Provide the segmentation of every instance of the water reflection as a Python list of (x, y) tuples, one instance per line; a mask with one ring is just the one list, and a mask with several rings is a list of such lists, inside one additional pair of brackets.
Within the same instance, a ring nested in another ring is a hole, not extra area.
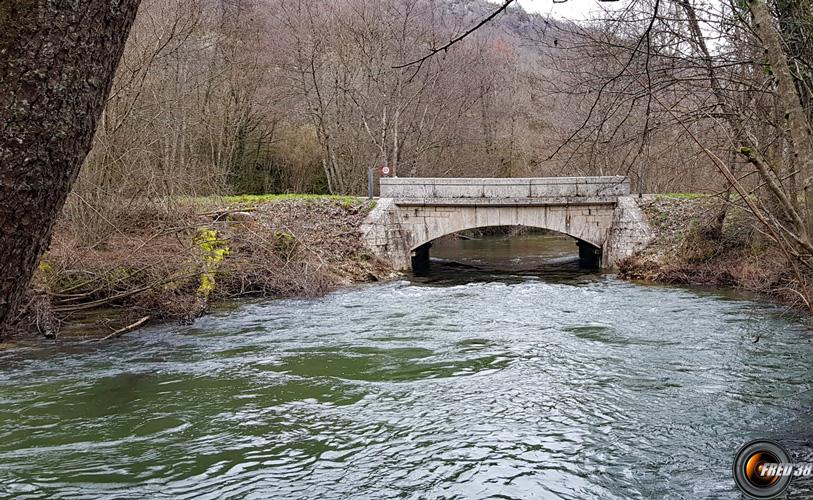
[(519, 283), (527, 280), (542, 279), (548, 281), (575, 281), (597, 279), (601, 270), (583, 264), (579, 260), (579, 251), (575, 239), (556, 233), (530, 229), (517, 235), (509, 233), (512, 228), (488, 228), (492, 231), (481, 235), (477, 231), (438, 239), (433, 242), (430, 252), (430, 267), (413, 275), (413, 281), (424, 284), (447, 285), (478, 281), (493, 281), (509, 283)]
[[(578, 260), (578, 250), (575, 239), (568, 236), (528, 229), (528, 232), (517, 235), (488, 233), (484, 234), (470, 233), (462, 236), (456, 235), (435, 240), (430, 254), (437, 259), (497, 270), (524, 271), (536, 270), (541, 267), (574, 262)], [(507, 232), (511, 228), (496, 228)]]

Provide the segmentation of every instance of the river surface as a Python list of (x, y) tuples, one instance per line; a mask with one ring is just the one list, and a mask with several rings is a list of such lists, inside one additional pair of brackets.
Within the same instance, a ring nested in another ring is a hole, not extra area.
[[(70, 343), (0, 352), (0, 496), (12, 498), (551, 498), (586, 499), (641, 498), (741, 498), (730, 476), (734, 451), (748, 439), (774, 436), (794, 453), (810, 445), (813, 347), (808, 323), (769, 303), (721, 292), (633, 284), (567, 263), (575, 248), (569, 240), (530, 236), (513, 242), (490, 238), (437, 245), (432, 254), (483, 266), (486, 254), (495, 260), (490, 270), (435, 263), (435, 272), (426, 277), (343, 290), (315, 300), (281, 300), (249, 303), (199, 319), (194, 325), (152, 327), (106, 343)], [(789, 498), (813, 496), (809, 483), (795, 482)]]

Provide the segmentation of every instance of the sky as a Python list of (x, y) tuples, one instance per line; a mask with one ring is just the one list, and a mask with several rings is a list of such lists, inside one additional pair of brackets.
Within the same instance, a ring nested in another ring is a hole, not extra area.
[[(577, 20), (586, 19), (592, 11), (601, 11), (602, 8), (609, 9), (617, 8), (628, 2), (623, 0), (615, 2), (600, 2), (597, 0), (569, 0), (563, 3), (556, 3), (552, 0), (518, 0), (519, 4), (527, 11), (537, 13), (556, 18), (563, 18)], [(503, 0), (488, 0), (497, 4), (502, 4)]]

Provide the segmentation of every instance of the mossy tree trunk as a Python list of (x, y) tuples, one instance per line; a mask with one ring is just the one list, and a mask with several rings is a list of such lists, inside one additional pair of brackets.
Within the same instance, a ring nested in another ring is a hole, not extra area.
[(91, 145), (97, 122), (109, 94), (113, 76), (138, 7), (139, 0), (0, 0), (0, 336), (6, 332), (40, 258), (49, 244), (53, 226)]

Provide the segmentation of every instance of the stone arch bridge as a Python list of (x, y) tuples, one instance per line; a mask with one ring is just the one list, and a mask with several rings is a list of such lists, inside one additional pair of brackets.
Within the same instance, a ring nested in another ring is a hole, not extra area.
[(525, 226), (552, 230), (576, 238), (582, 261), (605, 268), (612, 268), (621, 260), (646, 246), (651, 238), (651, 231), (630, 191), (630, 183), (626, 177), (603, 176), (597, 177), (508, 178), (382, 178), (380, 182), (380, 198), (362, 226), (363, 238), (369, 248), (378, 256), (389, 261), (398, 269), (406, 270), (428, 263), (430, 243), (439, 237), (468, 229), (496, 226)]

